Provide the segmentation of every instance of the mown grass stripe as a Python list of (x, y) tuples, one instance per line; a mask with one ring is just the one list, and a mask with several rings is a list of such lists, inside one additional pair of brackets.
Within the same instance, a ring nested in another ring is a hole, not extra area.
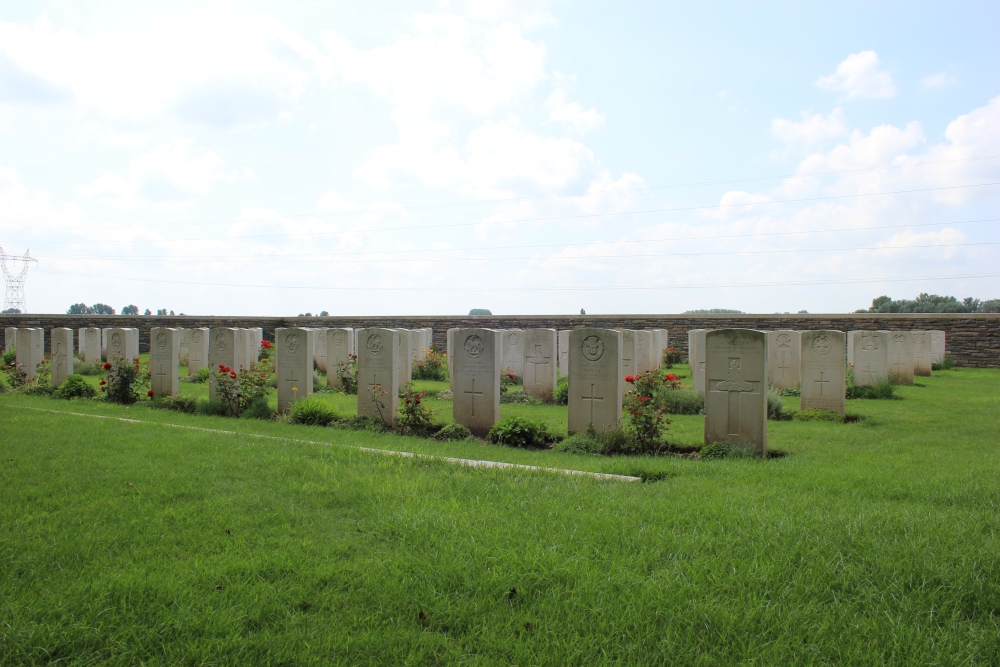
[(343, 447), (368, 453), (444, 462), (467, 467), (477, 467), (547, 472), (557, 474), (582, 476), (600, 480), (628, 482), (642, 482), (640, 477), (597, 472), (517, 464), (505, 462), (444, 457), (418, 453), (365, 447), (318, 441), (306, 440), (264, 434), (248, 433), (176, 424), (146, 421), (128, 418), (48, 409), (25, 406), (11, 406), (13, 408), (71, 416), (113, 420), (128, 423), (160, 426), (219, 434), (236, 435), (303, 444)]

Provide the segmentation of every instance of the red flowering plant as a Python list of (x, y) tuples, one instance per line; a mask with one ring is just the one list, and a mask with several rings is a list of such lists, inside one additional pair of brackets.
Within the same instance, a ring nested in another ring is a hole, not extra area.
[(501, 394), (507, 393), (511, 387), (521, 383), (520, 378), (509, 368), (501, 369), (501, 378), (500, 390)]
[(347, 394), (358, 394), (357, 365), (358, 356), (355, 354), (347, 354), (347, 361), (341, 361), (337, 363), (336, 373), (342, 393)]
[(681, 359), (680, 353), (676, 351), (674, 347), (671, 346), (664, 350), (662, 357), (664, 367), (670, 369), (675, 365), (680, 363)]
[(229, 416), (238, 417), (255, 401), (266, 397), (269, 391), (268, 383), (269, 375), (266, 371), (260, 368), (252, 369), (241, 368), (238, 372), (220, 363), (218, 369), (212, 372), (215, 378), (216, 386), (216, 396), (227, 405)]
[(150, 382), (150, 375), (141, 371), (139, 358), (135, 357), (130, 361), (116, 355), (102, 365), (103, 377), (99, 384), (101, 392), (105, 393), (105, 398), (110, 402), (126, 405), (131, 405), (140, 400), (144, 388), (148, 387)]
[(273, 355), (274, 344), (266, 339), (262, 339), (260, 343), (260, 348), (258, 357), (259, 361), (270, 361)]
[(624, 406), (629, 416), (628, 428), (634, 437), (637, 449), (643, 452), (656, 452), (662, 445), (662, 435), (671, 421), (665, 417), (666, 410), (658, 396), (661, 388), (665, 385), (675, 388), (680, 385), (676, 375), (661, 376), (656, 370), (634, 375), (625, 376), (625, 381), (635, 388), (624, 397)]
[(413, 379), (422, 379), (429, 380), (444, 381), (448, 379), (447, 367), (445, 366), (446, 358), (446, 354), (432, 348), (428, 350), (424, 348), (426, 354), (425, 359), (413, 361), (412, 375)]
[(406, 383), (405, 389), (400, 394), (398, 425), (401, 431), (405, 433), (426, 433), (432, 425), (432, 411), (423, 401), (426, 396), (426, 392), (416, 391), (411, 383)]
[(29, 381), (27, 372), (23, 369), (22, 365), (15, 361), (1, 368), (5, 372), (7, 379), (7, 384), (11, 389), (16, 390), (21, 388), (28, 384)]

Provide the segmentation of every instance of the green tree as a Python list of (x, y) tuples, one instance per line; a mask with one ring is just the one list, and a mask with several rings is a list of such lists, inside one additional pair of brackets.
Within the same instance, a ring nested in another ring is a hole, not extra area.
[(71, 305), (67, 311), (66, 310), (67, 314), (88, 314), (89, 310), (86, 304), (82, 303), (77, 303)]
[(138, 307), (131, 303), (122, 309), (122, 315), (138, 315), (139, 311)]

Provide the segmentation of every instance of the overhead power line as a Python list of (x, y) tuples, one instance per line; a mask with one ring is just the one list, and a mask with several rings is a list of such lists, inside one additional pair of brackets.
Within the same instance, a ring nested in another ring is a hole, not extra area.
[[(199, 237), (180, 239), (101, 240), (102, 246), (114, 243), (183, 242), (276, 238), (291, 238), (316, 237), (355, 234), (366, 234), (389, 231), (413, 231), (450, 228), (464, 228), (490, 225), (517, 224), (531, 222), (553, 222), (656, 213), (687, 212), (702, 210), (721, 210), (755, 206), (768, 206), (786, 204), (850, 199), (962, 189), (980, 188), (1000, 185), (1000, 181), (985, 183), (869, 193), (862, 193), (758, 202), (747, 202), (689, 207), (683, 207), (556, 216), (532, 218), (409, 226), (315, 232), (214, 237)], [(85, 241), (46, 241), (53, 245), (68, 245), (93, 244), (92, 240)]]

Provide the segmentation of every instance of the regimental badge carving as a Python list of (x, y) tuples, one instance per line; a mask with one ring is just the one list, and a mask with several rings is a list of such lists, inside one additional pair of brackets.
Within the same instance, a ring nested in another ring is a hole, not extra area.
[(166, 334), (163, 332), (159, 332), (156, 337), (156, 344), (158, 348), (163, 349), (165, 348), (167, 340)]
[(596, 362), (603, 356), (605, 349), (605, 344), (597, 335), (592, 335), (585, 338), (582, 343), (581, 348), (584, 357), (590, 361)]
[(485, 349), (485, 344), (479, 335), (470, 335), (466, 340), (464, 344), (464, 348), (469, 356), (472, 358), (479, 358), (483, 353)]
[(776, 340), (778, 347), (783, 349), (790, 348), (792, 340), (791, 336), (787, 334), (784, 333), (777, 335)]
[(520, 341), (520, 336), (517, 332), (513, 332), (508, 335), (508, 343), (513, 346), (519, 345)]
[(321, 331), (316, 332), (317, 336), (317, 342), (325, 344), (327, 336), (327, 332), (323, 330), (319, 330)]
[(96, 332), (90, 329), (87, 333), (87, 338), (92, 341), (96, 339)]
[(121, 344), (121, 338), (120, 333), (116, 332), (111, 334), (110, 340), (111, 346), (115, 348), (119, 348)]
[(286, 348), (289, 353), (294, 354), (297, 352), (299, 345), (299, 336), (295, 333), (289, 333), (286, 337), (285, 344), (286, 342)]
[(727, 380), (720, 381), (717, 386), (720, 391), (730, 391), (747, 392), (752, 391), (753, 385), (742, 378), (741, 359), (737, 358), (731, 358), (729, 363), (728, 376)]
[(201, 332), (196, 330), (191, 332), (191, 337), (192, 341), (196, 344), (200, 343), (201, 336)]
[(864, 335), (862, 338), (862, 346), (865, 351), (872, 351), (878, 349), (878, 340), (877, 336), (871, 335)]
[(940, 340), (941, 336), (939, 333), (932, 333), (930, 334), (932, 342), (936, 342)]
[(370, 335), (366, 342), (366, 348), (372, 356), (379, 356), (383, 350), (383, 342), (380, 334), (375, 333), (375, 334)]
[(343, 336), (342, 332), (335, 332), (332, 337), (332, 341), (334, 345), (338, 347), (342, 346), (343, 342)]
[(906, 339), (905, 335), (901, 333), (893, 334), (893, 340), (896, 344), (900, 344), (900, 345), (905, 343)]
[(222, 352), (226, 351), (228, 347), (228, 343), (226, 337), (224, 333), (220, 332), (216, 337), (215, 341), (217, 349)]
[(812, 344), (814, 350), (817, 354), (826, 356), (830, 352), (833, 346), (829, 336), (825, 334), (820, 335), (815, 337)]

